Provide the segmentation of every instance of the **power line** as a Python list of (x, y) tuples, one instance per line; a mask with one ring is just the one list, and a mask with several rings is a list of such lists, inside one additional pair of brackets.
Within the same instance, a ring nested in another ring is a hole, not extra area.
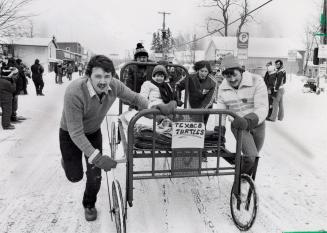
[[(218, 32), (226, 27), (224, 26), (220, 28), (211, 32), (210, 33), (196, 39), (185, 43), (178, 46), (179, 47), (198, 41), (207, 37), (214, 34), (214, 33)], [(274, 0), (270, 0), (265, 3), (259, 6), (248, 13), (247, 15), (251, 15), (250, 14), (264, 6), (270, 2)], [(233, 21), (226, 26), (228, 26), (240, 20), (241, 18), (241, 17)]]

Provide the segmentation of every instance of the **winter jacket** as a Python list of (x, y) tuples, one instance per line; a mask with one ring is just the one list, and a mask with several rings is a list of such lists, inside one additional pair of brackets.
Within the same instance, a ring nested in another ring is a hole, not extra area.
[(16, 84), (16, 90), (15, 94), (19, 94), (23, 89), (24, 91), (24, 81), (26, 78), (25, 74), (24, 67), (23, 65), (17, 65), (18, 73)]
[(31, 67), (32, 75), (32, 79), (35, 80), (42, 78), (42, 75), (44, 71), (44, 67), (43, 69), (42, 65), (38, 64), (33, 64)]
[(74, 70), (74, 67), (71, 65), (70, 64), (67, 68), (67, 72), (68, 74), (72, 74)]
[(270, 73), (268, 72), (265, 74), (264, 81), (268, 89), (274, 89), (274, 88), (276, 84), (277, 77), (277, 73), (276, 72), (272, 72)]
[[(130, 88), (132, 90), (138, 93), (140, 93), (141, 87), (144, 82), (148, 80), (151, 80), (152, 76), (152, 71), (154, 67), (133, 65), (129, 67), (126, 82), (126, 86)], [(135, 89), (134, 86), (134, 81), (135, 83)]]
[[(214, 101), (216, 95), (217, 87), (216, 89), (217, 84), (213, 77), (210, 75), (207, 76), (206, 79), (202, 80), (198, 77), (198, 73), (196, 73), (189, 75), (188, 94), (189, 92), (189, 101), (191, 108), (207, 108), (211, 107)], [(184, 90), (186, 81), (184, 77), (183, 79), (182, 79), (176, 83), (176, 88), (179, 90)]]
[(226, 79), (224, 79), (218, 90), (217, 109), (227, 109), (233, 111), (242, 117), (250, 113), (254, 113), (258, 116), (259, 120), (259, 124), (263, 122), (266, 118), (268, 111), (268, 95), (266, 86), (263, 80), (260, 76), (255, 75), (245, 71), (242, 75), (242, 79), (238, 89), (233, 88)]
[(284, 68), (282, 67), (276, 71), (277, 78), (276, 83), (274, 90), (277, 92), (283, 85), (284, 84), (286, 83), (286, 72)]
[(0, 102), (3, 101), (10, 100), (11, 102), (13, 95), (13, 94), (16, 90), (16, 86), (12, 79), (9, 79), (0, 77)]
[(140, 95), (149, 100), (151, 106), (159, 104), (164, 103), (161, 97), (159, 88), (150, 81), (145, 81), (141, 87)]

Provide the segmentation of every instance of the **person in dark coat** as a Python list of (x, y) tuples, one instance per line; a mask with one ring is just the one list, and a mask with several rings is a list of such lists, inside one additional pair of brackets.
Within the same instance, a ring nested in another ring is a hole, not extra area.
[(74, 72), (74, 68), (72, 64), (70, 63), (69, 62), (67, 69), (67, 78), (68, 80), (72, 80), (72, 73)]
[(11, 130), (16, 128), (11, 124), (12, 106), (13, 93), (16, 91), (16, 85), (13, 78), (14, 72), (18, 72), (13, 69), (9, 70), (5, 61), (0, 63), (1, 68), (0, 87), (0, 106), (2, 110), (2, 121), (1, 123), (4, 130)]
[(283, 63), (280, 59), (275, 61), (276, 71), (276, 83), (272, 94), (273, 98), (273, 107), (272, 112), (269, 118), (267, 118), (271, 121), (275, 121), (278, 116), (278, 120), (282, 121), (284, 117), (284, 113), (283, 96), (285, 92), (283, 86), (286, 82), (286, 72), (284, 68), (283, 67)]
[(44, 86), (43, 78), (42, 76), (44, 72), (44, 68), (42, 66), (39, 62), (39, 59), (36, 59), (34, 64), (31, 67), (32, 75), (32, 79), (34, 83), (36, 90), (36, 94), (41, 96), (45, 96), (44, 95), (42, 91)]
[(272, 112), (273, 106), (273, 98), (274, 88), (276, 84), (277, 76), (275, 68), (272, 64), (267, 63), (267, 71), (264, 77), (264, 81), (267, 87), (268, 94), (269, 108), (267, 119), (268, 121)]
[[(217, 90), (216, 85), (217, 84), (214, 78), (210, 73), (212, 72), (209, 62), (203, 60), (195, 63), (194, 66), (195, 73), (189, 75), (188, 87), (185, 86), (186, 82), (185, 77), (176, 83), (176, 89), (181, 90), (187, 89), (189, 94), (189, 103), (191, 108), (203, 108), (207, 109), (212, 108), (216, 93)], [(207, 123), (209, 115), (204, 115), (204, 122)]]
[(56, 63), (55, 62), (54, 67), (55, 79), (55, 83), (58, 84), (58, 65), (60, 64)]
[[(147, 80), (151, 80), (152, 70), (153, 72), (153, 67), (148, 67), (144, 65), (135, 65), (129, 68), (127, 77), (126, 82), (126, 86), (130, 88), (132, 90), (138, 93), (140, 93), (141, 87), (143, 83)], [(134, 61), (141, 62), (149, 62), (148, 56), (148, 52), (145, 49), (141, 43), (137, 43), (136, 51), (135, 52), (134, 57)]]

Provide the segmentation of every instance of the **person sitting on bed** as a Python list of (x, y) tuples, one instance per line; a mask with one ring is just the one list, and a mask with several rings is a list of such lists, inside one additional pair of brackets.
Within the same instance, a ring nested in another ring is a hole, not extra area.
[(168, 74), (165, 67), (162, 65), (158, 65), (154, 67), (152, 74), (152, 78), (150, 81), (146, 81), (142, 84), (141, 88), (140, 95), (149, 100), (150, 106), (163, 103), (168, 103), (172, 100), (176, 100), (175, 95), (172, 89), (165, 80), (168, 78)]

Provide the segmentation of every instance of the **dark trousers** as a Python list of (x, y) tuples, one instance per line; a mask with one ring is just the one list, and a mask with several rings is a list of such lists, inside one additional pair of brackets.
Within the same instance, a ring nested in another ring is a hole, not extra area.
[(18, 95), (14, 94), (12, 100), (12, 112), (11, 117), (14, 118), (17, 116), (18, 104)]
[(6, 97), (2, 96), (1, 97), (0, 106), (2, 109), (2, 121), (1, 123), (3, 128), (9, 127), (11, 118), (12, 110), (12, 94), (8, 94)]
[(55, 73), (55, 83), (58, 83), (58, 73)]
[[(60, 129), (59, 135), (60, 147), (62, 156), (64, 163), (64, 168), (67, 179), (72, 182), (77, 182), (83, 179), (82, 151), (75, 145), (70, 136), (68, 132)], [(97, 193), (99, 192), (101, 184), (101, 169), (100, 169), (89, 163), (86, 156), (84, 156), (86, 161), (87, 168), (86, 175), (87, 180), (82, 203), (84, 207), (94, 207), (97, 197)], [(102, 152), (102, 135), (100, 129), (94, 133), (87, 135), (86, 136), (94, 148), (101, 150)]]
[(24, 77), (23, 80), (23, 92), (25, 95), (28, 94), (27, 91), (27, 87), (28, 81), (26, 77)]
[(34, 78), (33, 81), (36, 89), (36, 93), (37, 95), (42, 94), (42, 92), (44, 85), (43, 79), (42, 77), (40, 78)]

